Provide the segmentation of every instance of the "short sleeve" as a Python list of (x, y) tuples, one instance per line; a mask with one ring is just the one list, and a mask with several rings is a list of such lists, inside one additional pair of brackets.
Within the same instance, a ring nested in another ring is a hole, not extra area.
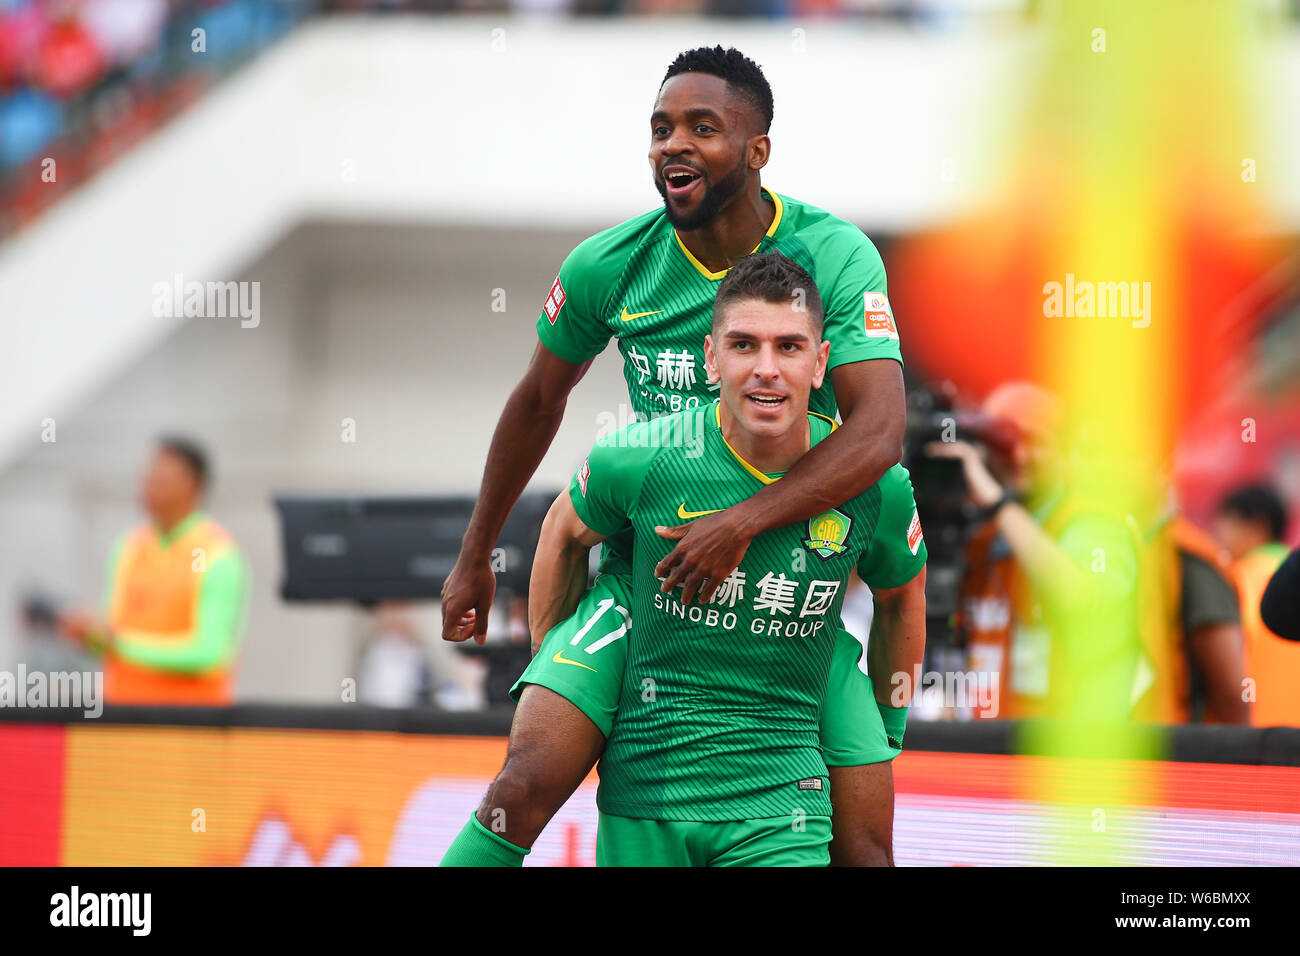
[(824, 337), (831, 344), (828, 368), (865, 360), (888, 358), (902, 363), (898, 330), (887, 295), (886, 275), (883, 261), (871, 240), (856, 229), (854, 235), (843, 240), (849, 247), (839, 271), (829, 276), (817, 276), (825, 312)]
[(1188, 632), (1207, 625), (1240, 622), (1240, 613), (1237, 595), (1234, 589), (1217, 569), (1200, 557), (1186, 552), (1180, 552), (1182, 575), (1181, 611), (1184, 629)]
[(604, 310), (610, 287), (608, 273), (612, 259), (606, 255), (601, 241), (602, 235), (598, 234), (579, 244), (564, 261), (546, 296), (536, 326), (540, 343), (558, 357), (575, 364), (583, 364), (602, 352), (611, 338), (611, 331), (605, 321)]
[(887, 471), (878, 484), (881, 495), (879, 516), (871, 543), (859, 561), (858, 572), (863, 581), (874, 589), (885, 590), (900, 587), (912, 580), (926, 563), (927, 553), (908, 471), (901, 465), (895, 465)]
[(644, 436), (629, 437), (634, 430), (644, 430), (646, 423), (635, 423), (598, 441), (571, 480), (569, 487), (570, 499), (579, 518), (589, 528), (601, 535), (611, 535), (625, 526), (634, 509), (646, 473), (657, 449), (646, 446)]

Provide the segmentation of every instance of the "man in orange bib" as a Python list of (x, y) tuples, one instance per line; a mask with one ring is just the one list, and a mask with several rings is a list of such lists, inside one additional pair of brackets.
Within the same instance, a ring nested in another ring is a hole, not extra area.
[(1215, 520), (1215, 532), (1233, 559), (1232, 570), (1241, 599), (1243, 631), (1246, 639), (1245, 673), (1253, 682), (1254, 699), (1251, 709), (1251, 723), (1256, 726), (1300, 726), (1300, 644), (1282, 639), (1260, 620), (1260, 601), (1271, 577), (1288, 554), (1282, 541), (1287, 522), (1285, 506), (1276, 491), (1264, 484), (1239, 488), (1221, 502)]
[(144, 475), (141, 501), (150, 519), (122, 537), (115, 548), (109, 569), (105, 603), (107, 619), (80, 612), (64, 615), (59, 622), (64, 633), (104, 653), (105, 700), (111, 704), (226, 705), (232, 702), (233, 667), (243, 621), (247, 579), (243, 561), (230, 535), (197, 508), (208, 483), (208, 465), (202, 450), (186, 440), (170, 438), (161, 440)]

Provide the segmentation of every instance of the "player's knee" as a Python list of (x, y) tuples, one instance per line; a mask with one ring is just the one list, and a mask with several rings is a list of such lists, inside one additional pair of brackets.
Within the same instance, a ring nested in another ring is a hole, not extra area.
[(498, 811), (506, 816), (525, 815), (530, 805), (530, 793), (532, 789), (532, 783), (527, 776), (519, 772), (508, 763), (490, 786), (485, 805), (494, 811)]
[(555, 779), (554, 767), (543, 760), (536, 760), (512, 753), (490, 788), (488, 796), (490, 805), (520, 817), (531, 816), (550, 808), (547, 817), (569, 796), (567, 792), (561, 792), (561, 782)]
[(532, 820), (534, 814), (529, 804), (527, 785), (506, 767), (497, 777), (490, 786), (477, 815), (480, 823), (518, 845), (530, 845), (542, 828)]

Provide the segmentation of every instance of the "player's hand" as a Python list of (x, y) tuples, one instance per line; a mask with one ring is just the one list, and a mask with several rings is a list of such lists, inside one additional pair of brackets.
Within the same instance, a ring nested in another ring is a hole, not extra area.
[(82, 611), (61, 612), (57, 618), (57, 625), (60, 632), (67, 637), (79, 642), (83, 642), (93, 626), (93, 620), (92, 616)]
[(442, 639), (453, 642), (462, 642), (471, 638), (481, 645), (485, 643), (489, 611), (495, 594), (496, 580), (488, 558), (468, 560), (463, 551), (441, 589)]
[(962, 441), (953, 442), (932, 442), (925, 444), (924, 452), (931, 457), (957, 459), (962, 463), (963, 473), (968, 490), (975, 503), (982, 508), (990, 508), (1002, 498), (1004, 491), (1002, 487), (990, 472), (978, 449), (969, 443)]
[(703, 516), (687, 524), (668, 527), (660, 526), (655, 529), (661, 537), (678, 541), (676, 547), (656, 566), (655, 575), (663, 581), (661, 589), (666, 594), (679, 585), (683, 587), (681, 602), (688, 605), (697, 594), (701, 605), (709, 601), (719, 586), (741, 562), (753, 537), (729, 508), (716, 514)]
[(59, 614), (56, 621), (59, 631), (79, 644), (86, 645), (93, 642), (108, 643), (111, 639), (111, 631), (107, 624), (93, 613), (82, 610), (75, 610)]

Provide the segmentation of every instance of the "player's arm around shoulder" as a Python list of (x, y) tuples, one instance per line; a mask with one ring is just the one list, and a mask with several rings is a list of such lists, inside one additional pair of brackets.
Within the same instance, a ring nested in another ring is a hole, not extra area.
[(819, 272), (819, 286), (826, 285), (824, 335), (831, 344), (827, 369), (844, 425), (838, 443), (857, 449), (857, 460), (846, 471), (843, 490), (852, 495), (875, 484), (889, 468), (901, 460), (905, 421), (905, 395), (899, 332), (887, 297), (887, 279), (884, 264), (873, 242), (857, 228), (845, 223), (831, 246), (835, 254)]
[[(892, 359), (876, 358), (836, 366), (828, 372), (843, 422), (838, 440), (846, 446), (852, 444), (856, 450), (856, 466), (848, 469), (849, 476), (856, 475), (858, 490), (869, 487), (902, 458), (906, 411), (906, 395), (901, 365)], [(832, 343), (830, 361), (834, 361), (835, 347)]]

